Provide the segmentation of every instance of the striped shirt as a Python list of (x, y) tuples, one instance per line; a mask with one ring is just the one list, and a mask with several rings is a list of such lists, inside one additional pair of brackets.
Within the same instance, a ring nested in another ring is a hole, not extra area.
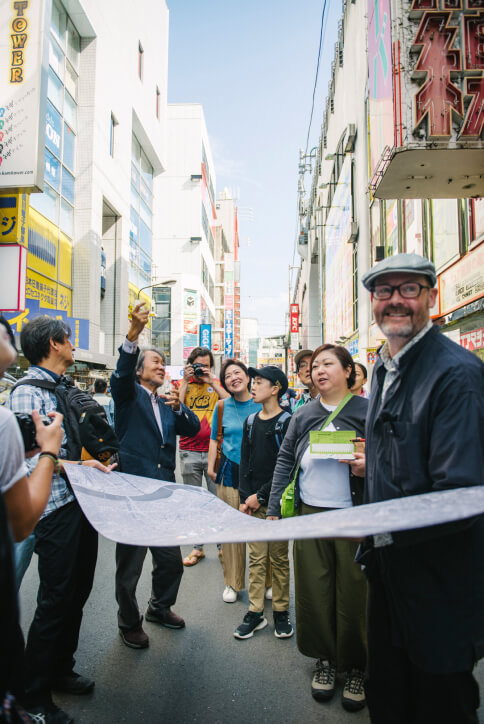
[[(21, 385), (11, 393), (7, 404), (13, 412), (20, 412), (29, 414), (35, 409), (44, 417), (50, 412), (57, 411), (57, 400), (54, 392), (49, 390), (29, 385)], [(74, 495), (63, 478), (58, 473), (54, 472), (50, 496), (42, 517), (43, 518), (52, 512), (62, 507), (75, 499)], [(37, 366), (31, 366), (24, 377), (52, 381), (53, 377), (49, 372)], [(29, 475), (31, 474), (40, 457), (37, 455), (26, 460)], [(66, 458), (67, 437), (64, 432), (59, 458)]]

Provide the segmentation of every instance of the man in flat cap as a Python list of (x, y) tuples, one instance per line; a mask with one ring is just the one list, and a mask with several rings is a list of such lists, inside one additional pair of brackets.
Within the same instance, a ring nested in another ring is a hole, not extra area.
[[(359, 559), (365, 564), (369, 581), (367, 698), (372, 724), (478, 724), (479, 690), (471, 670), (484, 653), (484, 517), (477, 517), (452, 523), (367, 538)], [(429, 260), (414, 254), (399, 254), (383, 260), (362, 277), (363, 285), (370, 291), (374, 318), (386, 337), (374, 369), (367, 422), (365, 502), (371, 503), (405, 496), (484, 484), (484, 365), (475, 355), (445, 337), (429, 318), (437, 297), (435, 268)]]

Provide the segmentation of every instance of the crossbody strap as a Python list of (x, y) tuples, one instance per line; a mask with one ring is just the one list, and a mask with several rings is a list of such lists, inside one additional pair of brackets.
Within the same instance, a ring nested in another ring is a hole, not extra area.
[[(324, 430), (337, 416), (348, 402), (354, 396), (350, 391), (348, 393), (339, 404), (334, 411), (331, 412), (324, 422), (321, 428), (320, 427), (320, 431)], [(294, 473), (293, 480), (295, 480), (299, 472), (303, 456), (301, 456), (301, 459), (298, 463)]]
[(336, 417), (341, 411), (347, 403), (354, 395), (350, 391), (343, 399), (336, 408), (336, 409), (332, 411), (325, 421), (320, 429), (320, 431), (324, 430)]
[(216, 436), (217, 445), (219, 445), (222, 438), (223, 422), (224, 400), (219, 400), (217, 403), (217, 438)]

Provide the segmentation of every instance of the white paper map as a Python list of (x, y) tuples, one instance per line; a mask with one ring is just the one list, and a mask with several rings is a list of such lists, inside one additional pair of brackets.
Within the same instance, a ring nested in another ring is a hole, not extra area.
[(107, 538), (117, 542), (147, 546), (167, 546), (200, 543), (219, 543), (310, 538), (359, 537), (373, 534), (418, 528), (471, 517), (484, 512), (484, 485), (403, 498), (367, 505), (274, 521), (264, 521), (236, 511), (203, 488), (182, 485), (116, 472), (108, 474), (86, 467), (72, 465), (66, 467), (75, 494), (86, 516), (97, 531)]

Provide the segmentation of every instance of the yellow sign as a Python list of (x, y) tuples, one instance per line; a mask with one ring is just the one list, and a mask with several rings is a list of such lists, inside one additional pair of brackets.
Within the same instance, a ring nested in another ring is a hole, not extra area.
[[(128, 286), (129, 296), (129, 305), (128, 309), (129, 313), (129, 317), (131, 318), (131, 314), (134, 307), (138, 301), (143, 301), (146, 305), (149, 310), (151, 310), (152, 299), (145, 293), (141, 291), (140, 293), (138, 289), (133, 283), (129, 282)], [(149, 318), (146, 328), (151, 328), (151, 319)]]
[(29, 202), (27, 194), (18, 193), (20, 194), (5, 194), (0, 195), (0, 243), (17, 244), (27, 247), (27, 241), (28, 235), (27, 231)]

